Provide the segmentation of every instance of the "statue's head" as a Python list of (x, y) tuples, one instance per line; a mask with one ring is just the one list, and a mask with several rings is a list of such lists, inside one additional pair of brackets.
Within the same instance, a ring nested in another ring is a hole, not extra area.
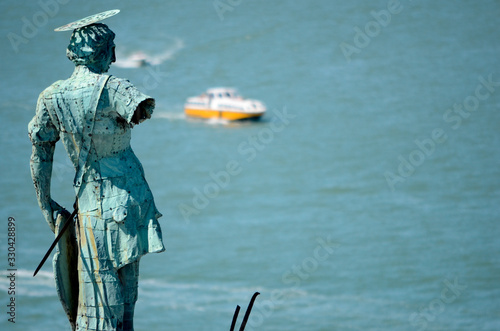
[(83, 65), (87, 67), (92, 71), (98, 73), (103, 73), (108, 71), (112, 62), (115, 62), (114, 39), (115, 35), (105, 24), (96, 23), (73, 30), (69, 45), (66, 52), (68, 58), (77, 65)]

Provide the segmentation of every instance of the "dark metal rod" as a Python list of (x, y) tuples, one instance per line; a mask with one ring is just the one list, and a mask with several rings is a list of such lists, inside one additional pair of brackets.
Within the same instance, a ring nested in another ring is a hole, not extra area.
[(234, 331), (234, 329), (237, 319), (240, 309), (240, 307), (241, 306), (237, 305), (234, 313), (231, 326), (230, 331)]
[(251, 299), (246, 311), (241, 325), (239, 331), (244, 331), (245, 327), (247, 322), (256, 297), (260, 294), (259, 292), (255, 292)]

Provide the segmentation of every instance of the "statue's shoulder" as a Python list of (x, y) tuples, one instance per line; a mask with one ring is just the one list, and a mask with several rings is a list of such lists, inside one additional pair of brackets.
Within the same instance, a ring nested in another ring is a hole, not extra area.
[(65, 81), (66, 80), (58, 80), (52, 84), (40, 93), (40, 97), (43, 98), (51, 98), (53, 95), (61, 90), (61, 87)]
[(140, 96), (140, 93), (136, 86), (135, 86), (127, 79), (119, 78), (112, 76), (110, 76), (107, 82), (106, 87), (108, 90), (110, 96), (115, 97), (119, 99), (123, 99), (126, 103), (130, 103), (130, 100), (134, 100)]
[(118, 91), (126, 89), (135, 86), (127, 79), (119, 78), (111, 75), (108, 80), (107, 83), (107, 88), (109, 88)]

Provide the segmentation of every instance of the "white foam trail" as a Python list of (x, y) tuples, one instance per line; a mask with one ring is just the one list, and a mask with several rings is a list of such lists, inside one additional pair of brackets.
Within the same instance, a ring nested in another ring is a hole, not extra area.
[(166, 49), (161, 52), (156, 54), (152, 54), (139, 50), (128, 52), (127, 51), (123, 52), (117, 51), (117, 59), (114, 65), (121, 68), (136, 68), (143, 67), (148, 65), (152, 65), (154, 66), (159, 65), (166, 61), (171, 59), (178, 52), (185, 46), (184, 43), (181, 39), (175, 38), (173, 44)]
[(153, 116), (156, 118), (159, 118), (171, 120), (185, 120), (186, 118), (186, 117), (185, 113), (173, 112), (155, 112)]
[[(14, 270), (16, 271), (12, 271), (16, 274), (16, 278), (37, 279), (40, 281), (53, 280), (53, 274), (51, 271), (47, 271), (41, 270), (38, 272), (36, 277), (33, 277), (33, 270), (19, 269)], [(1, 271), (0, 272), (0, 277), (1, 281), (0, 282), (3, 283), (5, 278), (12, 272), (7, 270), (3, 270)]]
[(225, 119), (217, 118), (211, 118), (207, 120), (206, 119), (206, 123), (210, 125), (226, 125), (230, 123), (230, 121)]
[(52, 272), (40, 270), (35, 278), (33, 275), (33, 270), (19, 269), (13, 271), (6, 270), (0, 271), (0, 291), (5, 292), (11, 287), (11, 280), (9, 276), (13, 273), (16, 280), (12, 280), (15, 284), (15, 288), (16, 294), (33, 297), (39, 297), (56, 296), (54, 276)]
[(138, 68), (147, 65), (147, 60), (148, 56), (144, 53), (141, 51), (136, 51), (127, 56), (119, 53), (117, 55), (117, 59), (114, 65), (121, 68)]
[(152, 65), (158, 65), (162, 63), (167, 60), (171, 59), (175, 54), (183, 48), (184, 48), (184, 44), (182, 40), (180, 39), (174, 39), (174, 43), (170, 48), (159, 54), (155, 56), (150, 56), (150, 61)]

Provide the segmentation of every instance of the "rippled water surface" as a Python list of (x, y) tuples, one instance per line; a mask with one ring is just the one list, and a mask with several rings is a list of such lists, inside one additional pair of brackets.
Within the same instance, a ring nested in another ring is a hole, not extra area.
[[(157, 100), (154, 118), (133, 129), (133, 148), (142, 162), (159, 210), (167, 252), (142, 258), (140, 292), (136, 312), (136, 330), (228, 330), (236, 304), (242, 307), (238, 325), (253, 292), (260, 291), (246, 330), (500, 330), (500, 231), (499, 220), (500, 178), (500, 62), (499, 1), (473, 1), (264, 1), (258, 0), (107, 2), (54, 0), (23, 2), (8, 0), (0, 4), (1, 57), (0, 106), (1, 115), (0, 211), (5, 233), (9, 216), (16, 219), (16, 324), (8, 322), (7, 234), (1, 235), (0, 326), (2, 330), (69, 330), (55, 291), (49, 262), (35, 279), (31, 274), (53, 239), (36, 203), (29, 171), (30, 144), (26, 126), (33, 115), (38, 95), (48, 84), (71, 75), (72, 65), (64, 56), (70, 32), (52, 32), (54, 28), (93, 13), (120, 7), (122, 13), (105, 21), (116, 34), (118, 60), (109, 73), (128, 79)], [(182, 114), (185, 99), (214, 86), (234, 86), (245, 96), (263, 101), (270, 109), (261, 121), (235, 123), (189, 120)], [(57, 148), (52, 188), (54, 198), (69, 208), (72, 203), (72, 172), (61, 145)], [(139, 67), (136, 58), (145, 59), (149, 66)]]

